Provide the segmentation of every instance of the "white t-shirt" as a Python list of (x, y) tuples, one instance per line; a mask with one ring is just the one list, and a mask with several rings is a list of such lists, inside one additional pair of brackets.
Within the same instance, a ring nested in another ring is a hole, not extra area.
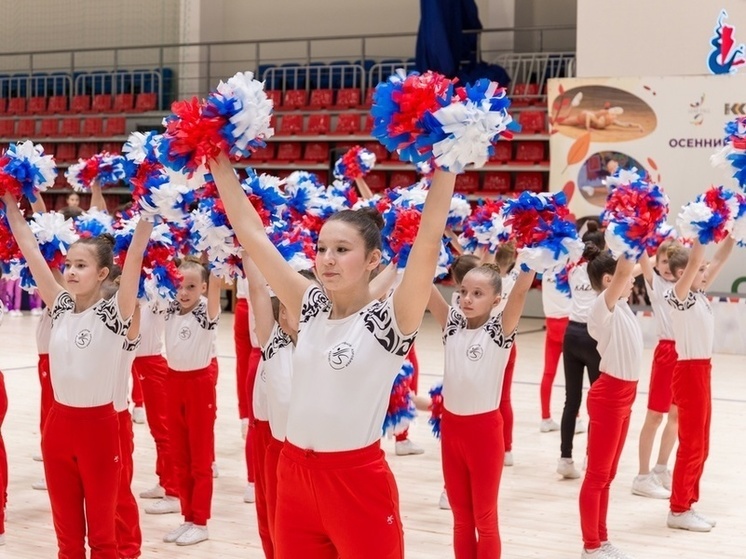
[(288, 414), (290, 404), (293, 376), (293, 360), (294, 346), (289, 335), (283, 331), (279, 324), (275, 323), (270, 338), (262, 350), (263, 372), (266, 382), (267, 410), (272, 436), (276, 439), (282, 441), (286, 438)]
[(181, 315), (179, 302), (173, 301), (166, 312), (165, 321), (165, 339), (168, 367), (177, 371), (191, 371), (206, 368), (213, 358), (219, 315), (212, 320), (208, 317), (206, 297), (201, 297), (200, 301), (191, 312)]
[(318, 286), (310, 286), (303, 297), (298, 338), (293, 361), (293, 383), (286, 435), (289, 442), (301, 448), (319, 451), (345, 451), (363, 448), (379, 441), (393, 383), (415, 338), (415, 333), (404, 337), (397, 325), (391, 296), (383, 301), (373, 301), (356, 313), (342, 319), (329, 319), (332, 303)]
[(118, 294), (107, 300), (103, 299), (81, 313), (74, 313), (75, 303), (69, 292), (63, 290), (57, 297), (51, 309), (52, 323), (49, 347), (51, 381), (56, 401), (67, 406), (78, 407), (95, 407), (113, 402), (115, 379), (120, 367), (125, 336), (130, 326), (131, 319), (123, 320), (119, 312)]
[(39, 355), (48, 354), (49, 352), (49, 344), (51, 332), (52, 322), (50, 311), (47, 307), (43, 312), (37, 325), (36, 334), (37, 351)]
[(260, 346), (256, 333), (255, 328), (255, 324), (256, 322), (252, 307), (249, 305), (248, 320), (248, 328), (250, 341), (252, 348), (259, 348)]
[(137, 350), (141, 340), (139, 335), (133, 342), (125, 338), (122, 350), (122, 356), (119, 370), (116, 377), (113, 402), (115, 411), (120, 412), (124, 411), (128, 408), (130, 388), (130, 382), (132, 366), (134, 360), (137, 355)]
[(253, 412), (255, 419), (262, 421), (269, 421), (267, 386), (267, 380), (264, 361), (261, 358), (257, 367), (257, 372), (253, 388), (252, 399)]
[(626, 300), (621, 299), (616, 302), (613, 312), (609, 310), (602, 294), (597, 296), (591, 308), (588, 318), (588, 334), (597, 341), (597, 349), (601, 358), (599, 369), (606, 374), (625, 381), (638, 381), (642, 364), (643, 340), (642, 331), (636, 318)]
[(161, 355), (163, 351), (163, 339), (165, 327), (165, 311), (156, 304), (149, 302), (140, 305), (140, 334), (141, 340), (138, 348), (135, 353), (137, 357)]
[(545, 273), (542, 277), (542, 297), (543, 311), (546, 318), (565, 318), (569, 317), (572, 306), (571, 294), (558, 290), (556, 276)]
[(711, 306), (703, 291), (689, 292), (684, 302), (678, 299), (673, 288), (665, 292), (664, 298), (672, 308), (672, 324), (676, 349), (679, 360), (706, 359), (712, 358), (714, 338), (714, 318)]
[(248, 280), (244, 277), (235, 277), (236, 298), (241, 299), (247, 299), (248, 295)]
[(587, 270), (587, 262), (584, 262), (571, 269), (568, 275), (571, 292), (571, 308), (569, 320), (580, 323), (587, 323), (589, 311), (596, 298), (597, 294), (591, 286)]
[(475, 329), (468, 329), (466, 319), (457, 308), (451, 306), (443, 333), (443, 340), (445, 348), (445, 364), (442, 394), (444, 406), (449, 412), (458, 415), (472, 415), (489, 412), (499, 408), (504, 373), (516, 332), (506, 336), (502, 328), (502, 315), (491, 316), (482, 327)]
[(658, 339), (665, 340), (673, 340), (674, 336), (672, 320), (672, 310), (670, 305), (664, 300), (664, 296), (667, 291), (673, 288), (675, 284), (662, 278), (659, 274), (654, 272), (651, 285), (646, 280), (645, 284), (651, 304), (656, 322)]

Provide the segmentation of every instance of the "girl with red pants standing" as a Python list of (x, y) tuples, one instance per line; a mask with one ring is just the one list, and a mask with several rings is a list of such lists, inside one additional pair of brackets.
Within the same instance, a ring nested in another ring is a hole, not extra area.
[(210, 517), (213, 486), (212, 466), (214, 453), (214, 424), (216, 417), (216, 388), (217, 362), (213, 357), (220, 306), (220, 281), (209, 273), (198, 260), (188, 257), (178, 266), (183, 278), (178, 290), (176, 300), (172, 302), (166, 314), (165, 341), (169, 368), (167, 380), (168, 404), (168, 433), (184, 523), (164, 536), (164, 542), (180, 545), (192, 545), (208, 539), (207, 521)]
[[(54, 401), (53, 391), (51, 381), (49, 359), (49, 341), (51, 333), (51, 319), (50, 308), (45, 308), (42, 314), (36, 330), (36, 340), (38, 356), (38, 361), (37, 368), (40, 385), (40, 434), (43, 433), (43, 428)], [(47, 490), (45, 478), (41, 479), (32, 483), (32, 488), (38, 490)], [(41, 454), (32, 458), (38, 461), (42, 460)]]
[(123, 270), (118, 293), (110, 300), (100, 299), (101, 286), (113, 265), (113, 239), (102, 237), (81, 240), (70, 246), (65, 264), (64, 277), (67, 289), (62, 288), (52, 274), (12, 196), (5, 194), (3, 200), (11, 229), (28, 263), (40, 293), (52, 314), (50, 349), (51, 377), (55, 400), (44, 427), (42, 447), (46, 477), (60, 557), (67, 559), (85, 559), (85, 537), (91, 546), (91, 559), (118, 559), (115, 526), (115, 512), (120, 470), (118, 422), (113, 406), (115, 378), (119, 368), (124, 340), (135, 308), (142, 257), (153, 226), (143, 218), (137, 224)]
[(241, 188), (226, 154), (209, 163), (212, 174), (239, 241), (290, 313), (301, 319), (294, 359), (293, 386), (288, 417), (286, 441), (279, 459), (275, 554), (278, 559), (335, 559), (341, 556), (362, 559), (399, 559), (403, 557), (403, 536), (396, 483), (380, 448), (381, 427), (388, 405), (391, 388), (422, 319), (431, 286), (455, 182), (455, 174), (436, 170), (423, 210), (420, 226), (401, 283), (391, 296), (380, 302), (370, 292), (369, 278), (381, 259), (380, 215), (377, 222), (367, 211), (342, 211), (332, 215), (320, 229), (315, 269), (327, 293), (294, 271), (266, 235), (262, 221)]
[[(8, 479), (7, 456), (3, 438), (0, 432), (0, 545), (5, 545), (5, 510), (7, 502), (7, 491)], [(7, 411), (7, 393), (5, 387), (3, 372), (0, 372), (0, 430)], [(0, 299), (0, 325), (2, 324), (3, 318), (6, 312), (6, 308)], [(2, 271), (0, 268), (0, 279), (2, 276)]]
[(581, 527), (584, 545), (581, 557), (585, 559), (630, 559), (608, 541), (607, 518), (610, 486), (615, 477), (622, 450), (626, 439), (642, 361), (643, 341), (641, 328), (627, 302), (633, 286), (633, 271), (636, 261), (622, 256), (617, 262), (607, 251), (588, 256), (587, 271), (592, 287), (599, 295), (592, 304), (588, 316), (588, 333), (596, 341), (600, 357), (600, 374), (589, 390), (587, 404), (590, 421), (588, 445), (588, 463), (579, 498)]
[(454, 519), (454, 552), (457, 559), (498, 558), (502, 555), (498, 525), (497, 505), (499, 485), (505, 457), (503, 423), (499, 407), (505, 370), (526, 296), (534, 277), (534, 272), (519, 272), (504, 311), (495, 317), (491, 311), (500, 304), (502, 289), (499, 269), (493, 265), (483, 265), (473, 269), (466, 274), (460, 287), (459, 307), (449, 306), (433, 285), (429, 308), (433, 316), (442, 328), (445, 347), (445, 363), (443, 389), (444, 410), (441, 425), (441, 440), (443, 472)]
[(709, 532), (715, 526), (715, 522), (697, 513), (691, 506), (699, 500), (699, 484), (709, 449), (709, 437), (711, 413), (711, 361), (714, 337), (714, 318), (705, 291), (714, 281), (731, 252), (735, 243), (731, 236), (720, 242), (712, 262), (708, 265), (704, 262), (705, 247), (696, 239), (690, 252), (679, 246), (668, 251), (670, 271), (677, 280), (674, 288), (666, 292), (665, 298), (672, 307), (673, 330), (678, 358), (672, 380), (673, 402), (678, 406), (679, 416), (678, 438), (679, 442), (673, 473), (670, 506), (667, 522), (667, 527), (700, 532)]

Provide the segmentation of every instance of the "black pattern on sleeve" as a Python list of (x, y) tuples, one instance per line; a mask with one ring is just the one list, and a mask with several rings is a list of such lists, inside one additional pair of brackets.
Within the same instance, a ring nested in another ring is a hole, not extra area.
[(122, 320), (119, 313), (117, 298), (113, 297), (102, 302), (95, 307), (95, 314), (104, 324), (110, 331), (119, 336), (124, 336), (128, 332), (131, 322), (131, 317), (125, 321)]
[(490, 318), (484, 326), (485, 331), (488, 333), (495, 344), (502, 348), (508, 349), (513, 345), (517, 330), (515, 330), (508, 336), (505, 335), (502, 325), (502, 312), (498, 316)]
[(125, 337), (123, 345), (123, 350), (127, 352), (135, 351), (139, 348), (141, 340), (141, 335), (138, 335), (136, 339), (132, 341)]
[(265, 347), (262, 352), (262, 359), (266, 362), (276, 355), (279, 350), (292, 344), (292, 340), (288, 334), (276, 324), (271, 338)]
[(394, 318), (391, 307), (391, 300), (390, 298), (382, 302), (377, 302), (363, 312), (363, 320), (366, 327), (374, 336), (380, 345), (389, 353), (399, 356), (405, 356), (409, 351), (415, 339), (417, 332), (407, 336), (402, 336), (398, 331), (394, 323)]
[(75, 306), (74, 300), (68, 291), (63, 291), (58, 296), (51, 310), (51, 316), (53, 324), (63, 313), (74, 310)]
[(307, 323), (312, 318), (323, 312), (328, 312), (331, 308), (331, 302), (319, 287), (314, 286), (309, 289), (304, 297), (301, 308), (299, 324)]
[(685, 311), (693, 307), (696, 303), (696, 298), (694, 293), (690, 291), (684, 301), (680, 301), (677, 297), (673, 289), (669, 289), (671, 290), (666, 291), (664, 297), (670, 306), (679, 311)]
[(466, 328), (466, 318), (454, 307), (450, 307), (449, 309), (447, 321), (442, 333), (442, 340), (445, 345), (447, 338), (455, 334), (460, 329)]
[(218, 321), (218, 317), (211, 321), (208, 316), (207, 309), (207, 304), (203, 301), (201, 301), (192, 312), (201, 328), (207, 330), (213, 330), (217, 327)]
[(176, 314), (180, 311), (180, 305), (177, 300), (172, 300), (169, 304), (165, 312), (165, 320), (169, 320)]

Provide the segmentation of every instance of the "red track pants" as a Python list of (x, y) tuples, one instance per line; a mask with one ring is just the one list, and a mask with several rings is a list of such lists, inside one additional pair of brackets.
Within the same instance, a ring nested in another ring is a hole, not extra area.
[(255, 478), (255, 504), (257, 515), (258, 530), (264, 552), (267, 559), (272, 559), (274, 555), (274, 548), (268, 516), (266, 481), (266, 462), (267, 448), (272, 437), (268, 421), (255, 420), (251, 427), (253, 434), (251, 438), (252, 449), (251, 456)]
[(441, 446), (443, 474), (454, 519), (453, 539), (455, 559), (498, 559), (501, 555), (501, 544), (499, 532), (497, 506), (499, 487), (504, 461), (503, 421), (499, 410), (473, 415), (464, 416), (456, 415), (444, 410), (441, 423)]
[(132, 492), (134, 438), (131, 414), (126, 410), (118, 413), (119, 425), (119, 438), (121, 462), (121, 469), (115, 519), (118, 554), (119, 559), (137, 559), (141, 553), (142, 536), (139, 521), (138, 505)]
[(136, 407), (144, 407), (144, 398), (143, 389), (140, 377), (136, 374), (135, 374), (134, 367), (131, 371), (132, 377), (132, 383), (131, 400), (135, 408)]
[[(5, 534), (5, 508), (7, 504), (8, 472), (7, 454), (1, 431), (0, 433), (0, 534)], [(0, 429), (1, 429), (7, 412), (8, 402), (3, 373), (0, 371)]]
[(58, 542), (58, 559), (86, 559), (85, 543), (86, 535), (91, 550), (90, 559), (119, 559), (115, 526), (115, 515), (121, 466), (118, 417), (111, 404), (96, 407), (82, 408), (71, 407), (55, 402), (46, 421), (42, 437), (43, 462), (55, 529)]
[(140, 381), (142, 387), (148, 426), (155, 443), (156, 453), (156, 466), (155, 471), (161, 486), (165, 489), (166, 495), (174, 497), (178, 496), (178, 484), (175, 476), (173, 462), (170, 449), (168, 426), (168, 397), (167, 388), (168, 366), (165, 357), (161, 355), (153, 355), (151, 356), (142, 356), (135, 358), (132, 368), (133, 373)]
[(557, 371), (559, 360), (561, 356), (565, 332), (569, 321), (568, 317), (561, 318), (545, 318), (546, 330), (544, 353), (544, 368), (540, 388), (540, 395), (542, 419), (547, 419), (551, 418), (550, 406), (552, 387)]
[[(261, 356), (261, 349), (252, 347), (249, 353), (248, 362), (248, 372), (245, 378), (246, 382), (245, 391), (248, 401), (248, 409), (249, 425), (252, 425), (255, 420), (253, 409), (253, 391), (257, 372)], [(247, 479), (249, 483), (255, 483), (255, 474), (251, 454), (253, 446), (251, 439), (253, 435), (250, 427), (248, 433), (245, 447), (247, 471)]]
[(167, 378), (168, 404), (168, 423), (169, 437), (182, 513), (186, 521), (205, 527), (210, 515), (213, 488), (212, 465), (214, 454), (214, 425), (216, 417), (215, 360), (212, 364), (206, 368), (187, 372), (169, 369)]
[(277, 498), (277, 471), (279, 459), (284, 443), (271, 436), (266, 450), (265, 461), (265, 495), (267, 507), (267, 519), (269, 527), (270, 536), (273, 542), (276, 541), (275, 529)]
[[(410, 387), (413, 393), (417, 394), (418, 388), (419, 366), (414, 344), (413, 343), (406, 358), (412, 363), (413, 369), (412, 377), (410, 383)], [(398, 442), (408, 439), (408, 428), (405, 431), (395, 436), (395, 440)]]
[(234, 341), (236, 357), (236, 375), (239, 417), (242, 419), (249, 418), (249, 410), (250, 402), (247, 397), (246, 388), (247, 376), (249, 369), (249, 354), (252, 348), (249, 330), (249, 310), (247, 299), (243, 298), (238, 298), (236, 302), (234, 313)]
[(673, 513), (680, 513), (689, 510), (693, 504), (699, 500), (699, 484), (709, 451), (710, 426), (712, 409), (711, 400), (711, 363), (709, 359), (701, 360), (681, 360), (677, 362), (673, 375), (673, 403), (678, 406), (679, 417), (678, 438), (679, 443), (673, 473), (670, 508)]
[(514, 418), (511, 397), (511, 392), (517, 352), (516, 344), (514, 343), (511, 348), (508, 360), (505, 368), (499, 410), (502, 418), (503, 424), (504, 452), (508, 452), (512, 451), (513, 428)]
[(588, 392), (587, 405), (590, 420), (588, 432), (588, 465), (579, 498), (581, 528), (585, 549), (592, 550), (599, 548), (602, 542), (608, 541), (607, 524), (607, 516), (610, 486), (616, 474), (619, 461), (628, 431), (632, 405), (635, 399), (637, 388), (637, 381), (622, 380), (602, 372)]
[(40, 433), (42, 433), (46, 419), (54, 402), (54, 396), (51, 381), (49, 359), (49, 354), (39, 354), (38, 362), (37, 366), (41, 390), (40, 405)]
[(399, 509), (399, 499), (395, 479), (386, 462), (379, 442), (361, 449), (341, 452), (316, 452), (299, 448), (286, 441), (278, 463), (278, 490), (275, 529), (275, 556), (279, 559), (404, 559), (403, 533)]

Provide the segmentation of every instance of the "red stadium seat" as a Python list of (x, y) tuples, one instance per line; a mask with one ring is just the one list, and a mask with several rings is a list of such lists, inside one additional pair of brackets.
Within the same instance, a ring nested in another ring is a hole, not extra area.
[(71, 112), (78, 113), (86, 112), (90, 111), (90, 103), (91, 101), (90, 96), (84, 95), (77, 95), (72, 98), (70, 108)]
[(26, 99), (21, 97), (15, 97), (9, 99), (7, 108), (6, 113), (10, 115), (20, 115), (26, 113)]
[(493, 172), (485, 174), (482, 190), (486, 191), (500, 193), (504, 194), (510, 192), (511, 182), (511, 175), (507, 172)]
[(524, 162), (539, 163), (545, 160), (545, 146), (543, 142), (539, 141), (521, 141), (517, 142), (515, 162)]
[(55, 118), (46, 118), (41, 121), (40, 135), (46, 137), (55, 137), (59, 135), (59, 127), (60, 123), (59, 119)]
[(516, 174), (514, 190), (519, 192), (526, 190), (534, 192), (542, 192), (544, 189), (544, 182), (542, 173), (538, 172), (520, 172)]
[(92, 109), (93, 112), (110, 112), (112, 107), (112, 99), (111, 95), (105, 94), (101, 94), (93, 96)]
[(539, 101), (539, 91), (538, 84), (534, 83), (517, 83), (514, 87), (511, 99), (512, 104), (517, 105), (523, 105), (523, 106), (536, 103)]
[(391, 175), (389, 182), (389, 188), (406, 187), (413, 185), (417, 182), (417, 176), (415, 172), (411, 171), (393, 171)]
[(276, 157), (276, 161), (283, 162), (292, 162), (301, 160), (302, 150), (301, 142), (281, 142), (278, 147)]
[(268, 97), (273, 101), (273, 106), (275, 110), (279, 109), (282, 104), (282, 92), (279, 90), (267, 90), (266, 93)]
[(505, 164), (512, 160), (512, 143), (508, 141), (499, 141), (494, 145), (495, 150), (494, 154), (488, 159), (492, 162)]
[(7, 99), (4, 98), (0, 98), (0, 114), (5, 114), (7, 109)]
[(282, 107), (288, 109), (298, 109), (306, 106), (307, 94), (306, 90), (289, 90), (285, 92)]
[(331, 118), (328, 113), (320, 113), (318, 114), (311, 114), (309, 117), (308, 125), (305, 132), (311, 135), (325, 135), (330, 132)]
[(365, 124), (363, 130), (364, 134), (370, 134), (372, 131), (374, 124), (374, 119), (372, 115), (368, 114), (367, 116), (366, 114)]
[(89, 117), (84, 119), (83, 124), (83, 136), (101, 136), (103, 133), (103, 117)]
[(329, 158), (329, 145), (325, 142), (308, 142), (305, 146), (303, 157), (303, 161), (314, 162), (326, 162)]
[(310, 98), (308, 105), (309, 109), (322, 109), (331, 107), (333, 103), (333, 91), (330, 89), (319, 89), (311, 91)]
[(526, 110), (517, 113), (518, 115), (518, 122), (521, 126), (521, 133), (532, 134), (538, 134), (546, 131), (546, 113), (542, 111)]
[(0, 137), (6, 138), (10, 138), (15, 136), (15, 120), (11, 119), (0, 120)]
[(373, 100), (373, 96), (375, 91), (375, 87), (370, 87), (366, 90), (366, 94), (364, 104), (365, 107), (369, 107), (372, 106)]
[(467, 173), (462, 173), (456, 176), (455, 187), (455, 192), (468, 193), (473, 193), (479, 189), (479, 172), (465, 172)]
[(121, 152), (122, 144), (118, 142), (106, 142), (101, 145), (101, 152), (105, 151), (111, 154), (118, 154)]
[(157, 93), (141, 93), (137, 95), (135, 106), (135, 111), (139, 112), (152, 111), (156, 109), (157, 105)]
[(70, 117), (66, 118), (63, 118), (61, 128), (60, 135), (65, 137), (69, 136), (72, 137), (76, 137), (80, 135), (80, 128), (81, 119), (77, 117)]
[(340, 108), (354, 108), (360, 106), (361, 98), (361, 91), (357, 88), (344, 88), (338, 90), (337, 93), (335, 107)]
[(126, 121), (125, 117), (107, 117), (103, 133), (104, 136), (121, 136), (125, 134), (126, 130)]
[(252, 155), (250, 159), (256, 161), (266, 161), (274, 159), (276, 144), (274, 143), (267, 143), (265, 147), (257, 149)]
[(21, 138), (32, 138), (36, 136), (36, 119), (20, 119), (17, 128), (16, 135)]
[(48, 113), (55, 114), (59, 114), (67, 112), (67, 104), (68, 100), (66, 96), (54, 96), (49, 98), (48, 105), (47, 109)]
[(279, 129), (277, 133), (280, 135), (293, 135), (301, 133), (303, 130), (303, 114), (285, 114), (281, 116)]
[(338, 116), (335, 130), (335, 134), (359, 134), (361, 131), (361, 117), (359, 113), (343, 113)]
[(130, 93), (122, 93), (118, 94), (114, 97), (113, 110), (115, 112), (130, 112), (133, 110), (134, 102), (134, 95)]
[(388, 151), (384, 145), (378, 142), (365, 142), (363, 145), (364, 148), (370, 151), (376, 155), (377, 162), (382, 162), (388, 160), (390, 155)]
[(98, 144), (94, 142), (89, 142), (85, 143), (78, 144), (78, 150), (77, 157), (80, 158), (87, 159), (99, 152)]
[(386, 173), (381, 171), (372, 171), (367, 174), (364, 178), (371, 191), (376, 192), (384, 191), (387, 187), (386, 177)]
[(41, 114), (46, 113), (47, 109), (47, 97), (31, 97), (28, 102), (27, 112), (31, 114)]

